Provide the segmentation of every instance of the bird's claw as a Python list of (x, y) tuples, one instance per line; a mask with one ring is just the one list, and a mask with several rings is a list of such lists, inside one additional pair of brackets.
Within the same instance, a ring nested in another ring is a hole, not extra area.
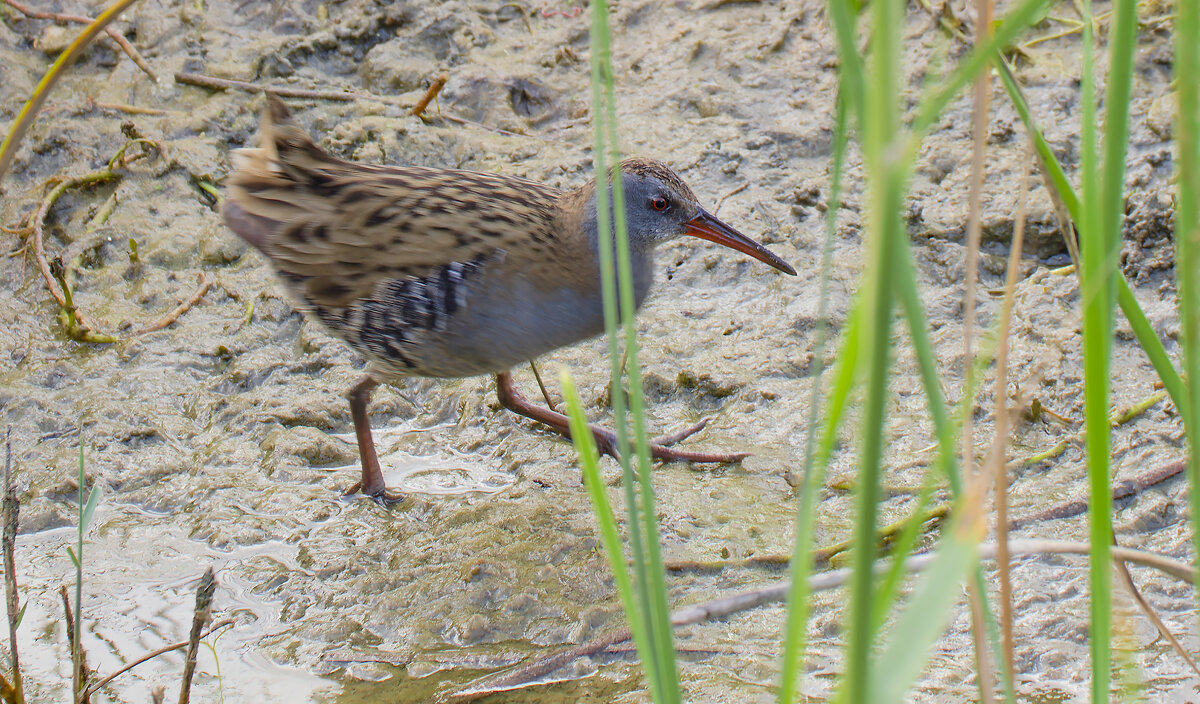
[(387, 504), (401, 502), (408, 496), (397, 489), (391, 488), (384, 486), (368, 492), (362, 490), (363, 483), (360, 480), (349, 487), (341, 496), (348, 497), (361, 493), (371, 498)]

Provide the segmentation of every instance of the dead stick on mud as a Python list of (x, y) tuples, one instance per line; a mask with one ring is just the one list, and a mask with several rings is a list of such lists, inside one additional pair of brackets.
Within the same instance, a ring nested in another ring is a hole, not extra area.
[(420, 117), (429, 104), (435, 99), (445, 85), (448, 79), (448, 74), (444, 72), (436, 77), (425, 94), (412, 109), (411, 114), (415, 116)]
[[(89, 687), (87, 694), (91, 695), (116, 678), (142, 664), (167, 653), (187, 647), (191, 641), (190, 639), (171, 644), (147, 653), (97, 682)], [(235, 619), (227, 618), (216, 622), (200, 635), (200, 640), (220, 629), (235, 623)]]
[(74, 675), (73, 680), (77, 687), (73, 695), (73, 701), (87, 703), (90, 698), (87, 687), (90, 672), (87, 666), (85, 654), (76, 625), (67, 585), (60, 585), (60, 592), (65, 614), (67, 635), (72, 657)]
[[(500, 676), (482, 679), (464, 689), (440, 697), (439, 701), (470, 701), (501, 692), (532, 685), (532, 681), (549, 673), (578, 658), (596, 654), (630, 639), (629, 629), (622, 629), (579, 646), (541, 658)], [(711, 601), (673, 611), (669, 620), (674, 627), (697, 624), (786, 599), (790, 586), (785, 582), (770, 587), (737, 593)], [(1154, 568), (1189, 584), (1195, 584), (1195, 567), (1158, 554), (1119, 546), (1112, 549), (1112, 560)], [(1009, 542), (1008, 549), (1012, 557), (1052, 554), (1090, 555), (1091, 547), (1088, 543), (1044, 540), (1018, 540)], [(813, 576), (810, 581), (812, 593), (841, 587), (852, 575), (851, 569), (841, 569)], [(935, 552), (908, 557), (904, 564), (905, 571), (913, 575), (927, 568), (938, 557)], [(994, 560), (998, 547), (994, 544), (985, 544), (978, 547), (978, 557), (982, 560)], [(882, 573), (890, 569), (890, 564), (881, 561), (875, 568)]]
[[(34, 257), (47, 288), (60, 308), (68, 313), (68, 318), (73, 317), (76, 325), (68, 324), (68, 333), (72, 338), (82, 342), (105, 343), (116, 342), (116, 337), (99, 333), (96, 324), (75, 305), (71, 293), (55, 275), (45, 250), (45, 223), (51, 209), (58, 199), (69, 189), (96, 185), (117, 180), (121, 175), (114, 170), (117, 164), (126, 164), (142, 155), (126, 159), (125, 154), (127, 148), (133, 144), (148, 144), (161, 151), (157, 145), (146, 140), (134, 139), (124, 145), (105, 167), (79, 177), (58, 182), (43, 199), (30, 221), (32, 246)], [(177, 321), (179, 317), (199, 302), (214, 282), (208, 273), (200, 272), (198, 288), (192, 296), (156, 322), (131, 334), (135, 336), (163, 329)]]
[[(91, 24), (96, 20), (87, 16), (62, 13), (35, 11), (13, 0), (0, 0), (5, 4), (15, 9), (31, 19), (43, 19), (63, 23)], [(105, 28), (106, 33), (136, 65), (140, 69), (150, 77), (153, 81), (157, 82), (158, 76), (130, 42), (118, 31), (110, 26)]]
[(188, 704), (190, 697), (190, 689), (193, 676), (196, 666), (199, 645), (205, 625), (211, 620), (211, 610), (212, 600), (217, 586), (214, 572), (211, 566), (206, 569), (197, 589), (193, 623), (188, 645), (179, 699), (179, 704)]
[(186, 114), (181, 111), (164, 110), (162, 109), (131, 105), (122, 103), (112, 103), (99, 101), (88, 95), (85, 100), (85, 104), (89, 110), (94, 109), (111, 110), (134, 114), (154, 116), (181, 115)]
[(745, 190), (750, 186), (750, 182), (746, 180), (746, 182), (722, 196), (717, 202), (714, 208), (713, 213), (714, 216), (718, 214), (723, 204), (728, 198)]
[(10, 646), (9, 655), (11, 666), (11, 681), (7, 683), (6, 700), (14, 702), (24, 702), (24, 697), (18, 653), (17, 630), (23, 614), (20, 608), (15, 566), (15, 543), (19, 519), (19, 510), (20, 506), (12, 476), (11, 424), (6, 427), (5, 442), (4, 493), (3, 502), (3, 529), (2, 546)]
[[(788, 566), (791, 554), (765, 554), (742, 560), (705, 561), (689, 560), (670, 560), (663, 562), (666, 569), (674, 571), (689, 571), (712, 572), (733, 568), (776, 568)], [(1188, 466), (1186, 460), (1177, 460), (1118, 482), (1112, 487), (1112, 501), (1120, 501), (1144, 492), (1151, 487), (1183, 474)], [(1047, 521), (1065, 519), (1081, 515), (1088, 510), (1088, 498), (1082, 497), (1061, 502), (1048, 508), (1008, 521), (1009, 531), (1018, 531), (1030, 525)], [(817, 564), (826, 563), (834, 556), (852, 548), (852, 541), (843, 541), (814, 551), (813, 557)], [(878, 540), (885, 542), (904, 527), (910, 517), (879, 530)], [(944, 519), (949, 514), (950, 504), (945, 504), (931, 509), (920, 522)]]
[(280, 86), (261, 85), (244, 81), (214, 77), (195, 73), (180, 72), (173, 75), (177, 83), (218, 90), (239, 90), (252, 93), (265, 92), (281, 97), (349, 102), (363, 100), (408, 107), (408, 101), (361, 92), (313, 90), (291, 88)]
[(133, 337), (164, 329), (178, 320), (178, 318), (199, 302), (214, 283), (212, 277), (206, 272), (199, 272), (198, 277), (199, 283), (198, 287), (191, 297), (183, 302), (164, 317), (147, 327), (132, 333)]
[[(404, 107), (409, 107), (409, 101), (359, 92), (324, 91), (260, 85), (244, 81), (214, 77), (201, 74), (180, 72), (175, 74), (175, 79), (178, 83), (217, 90), (239, 90), (252, 93), (267, 92), (281, 97), (348, 102), (359, 100), (372, 101)], [(447, 121), (479, 128), (502, 135), (532, 139), (547, 142), (552, 141), (535, 135), (522, 134), (487, 125), (454, 115), (446, 111), (441, 111), (441, 117)]]

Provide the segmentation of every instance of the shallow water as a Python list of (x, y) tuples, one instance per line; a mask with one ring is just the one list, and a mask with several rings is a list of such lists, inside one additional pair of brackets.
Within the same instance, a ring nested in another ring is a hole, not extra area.
[[(45, 178), (99, 168), (120, 146), (123, 119), (166, 146), (165, 158), (135, 162), (115, 185), (71, 192), (55, 206), (47, 232), (48, 251), (78, 255), (76, 300), (108, 331), (129, 331), (163, 315), (193, 292), (199, 270), (213, 274), (217, 284), (171, 328), (111, 345), (82, 345), (66, 340), (36, 269), (26, 257), (0, 258), (0, 360), (0, 406), (11, 425), (23, 504), (18, 576), (30, 604), (22, 630), (23, 660), (38, 699), (61, 698), (69, 672), (57, 589), (74, 581), (65, 547), (74, 540), (75, 482), (81, 427), (88, 478), (106, 489), (85, 548), (84, 639), (92, 666), (104, 673), (150, 649), (187, 637), (196, 580), (208, 565), (218, 570), (217, 610), (238, 621), (201, 654), (195, 700), (418, 701), (547, 648), (568, 646), (622, 624), (571, 446), (500, 409), (488, 379), (412, 383), (377, 392), (370, 410), (389, 479), (412, 493), (394, 507), (340, 495), (358, 476), (345, 391), (361, 372), (361, 359), (293, 310), (261, 258), (231, 235), (194, 184), (225, 177), (229, 150), (253, 142), (261, 98), (150, 81), (103, 41), (89, 51), (55, 93), (6, 181), (0, 223), (10, 228), (35, 205)], [(753, 458), (727, 468), (661, 467), (655, 474), (666, 559), (707, 561), (787, 552), (795, 501), (784, 474), (800, 467), (810, 383), (835, 79), (833, 47), (818, 4), (619, 2), (613, 16), (625, 151), (666, 159), (709, 207), (747, 182), (720, 207), (721, 218), (765, 243), (801, 272), (795, 279), (703, 242), (677, 242), (660, 251), (658, 284), (639, 319), (652, 427), (664, 432), (712, 417), (689, 447), (754, 452)], [(430, 76), (449, 71), (440, 109), (483, 125), (420, 120), (381, 103), (292, 101), (301, 122), (339, 156), (367, 161), (499, 170), (568, 188), (588, 178), (586, 17), (528, 15), (503, 2), (421, 4), (145, 2), (125, 15), (135, 44), (165, 77), (178, 69), (297, 87), (350, 88), (416, 100)], [(949, 399), (960, 394), (961, 293), (970, 103), (954, 104), (923, 150), (908, 208), (921, 283)], [(1169, 145), (1161, 136), (1169, 47), (1164, 34), (1141, 36), (1130, 155), (1130, 218), (1122, 261), (1149, 318), (1175, 354), (1175, 295), (1171, 280)], [(1031, 196), (1030, 235), (1015, 314), (1011, 391), (1075, 420), (1082, 416), (1076, 279), (1051, 272), (1062, 260), (1048, 200), (1039, 186)], [(1019, 688), (1033, 701), (1069, 701), (1087, 694), (1087, 575), (1080, 559), (1030, 559), (1016, 568)], [(782, 608), (768, 607), (680, 632), (682, 676), (690, 701), (773, 702)], [(889, 411), (889, 491), (881, 520), (892, 522), (909, 510), (932, 444), (916, 367), (901, 334)], [(980, 300), (985, 325), (996, 310), (1023, 146), (1017, 117), (996, 89)], [(1050, 141), (1071, 168), (1075, 159), (1077, 42), (1071, 37), (1038, 45), (1021, 76)], [(1189, 559), (1185, 486), (1176, 481), (1121, 505), (1114, 519), (1121, 542)], [(613, 654), (554, 674), (570, 682), (499, 698), (511, 702), (647, 702), (632, 657)], [(0, 26), (0, 114), (10, 121), (49, 61), (47, 22), (6, 19)], [(1141, 668), (1152, 700), (1188, 697), (1198, 683), (1129, 605), (1119, 606), (1118, 643)], [(968, 614), (960, 603), (913, 699), (940, 703), (975, 699)], [(1149, 469), (1180, 456), (1181, 429), (1173, 408), (1163, 402), (1115, 433), (1118, 475)], [(1013, 513), (1033, 512), (1085, 491), (1085, 467), (1078, 447), (1016, 473)], [(816, 596), (805, 693), (824, 701), (841, 669), (841, 592)], [(831, 283), (832, 322), (841, 326), (858, 272), (861, 168), (853, 161)], [(591, 340), (540, 361), (547, 379), (562, 365), (572, 370), (595, 420), (606, 421), (604, 344)], [(854, 458), (848, 429), (821, 507), (818, 540), (823, 546), (848, 536)], [(775, 571), (732, 570), (672, 575), (668, 587), (680, 605), (779, 581)], [(1153, 374), (1122, 321), (1114, 354), (1116, 406), (1153, 394)], [(1146, 595), (1194, 652), (1192, 592), (1158, 575), (1135, 570)], [(156, 683), (175, 688), (183, 657), (173, 653), (116, 681), (110, 698), (144, 702)], [(1073, 431), (1022, 418), (1011, 438), (1017, 459), (1048, 449)], [(907, 66), (923, 66), (945, 43), (928, 16), (913, 8)], [(1031, 525), (1024, 536), (1084, 538), (1084, 518)], [(86, 97), (169, 111), (146, 116), (88, 107)], [(94, 213), (114, 194), (118, 203), (108, 223), (83, 235)], [(604, 461), (612, 499), (619, 502), (616, 464)], [(977, 417), (981, 455), (991, 423)], [(522, 389), (534, 395), (532, 375), (516, 370)]]

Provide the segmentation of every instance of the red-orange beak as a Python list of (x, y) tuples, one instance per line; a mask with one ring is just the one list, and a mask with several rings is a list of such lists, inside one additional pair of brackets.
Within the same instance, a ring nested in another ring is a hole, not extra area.
[(758, 243), (735, 230), (701, 208), (699, 214), (685, 224), (687, 234), (723, 245), (751, 256), (767, 264), (788, 275), (796, 275), (796, 271), (776, 255)]

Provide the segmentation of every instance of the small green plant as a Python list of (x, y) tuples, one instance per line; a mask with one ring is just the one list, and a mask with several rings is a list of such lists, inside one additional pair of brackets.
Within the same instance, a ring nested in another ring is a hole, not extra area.
[(85, 470), (84, 437), (81, 425), (79, 433), (80, 439), (78, 459), (77, 492), (78, 509), (77, 542), (74, 550), (68, 545), (67, 552), (75, 568), (74, 600), (75, 606), (73, 611), (74, 629), (74, 637), (71, 645), (73, 670), (72, 690), (77, 698), (86, 690), (82, 644), (82, 603), (83, 579), (84, 539), (103, 494), (103, 488), (98, 484), (93, 484), (85, 499), (85, 488), (87, 481)]

